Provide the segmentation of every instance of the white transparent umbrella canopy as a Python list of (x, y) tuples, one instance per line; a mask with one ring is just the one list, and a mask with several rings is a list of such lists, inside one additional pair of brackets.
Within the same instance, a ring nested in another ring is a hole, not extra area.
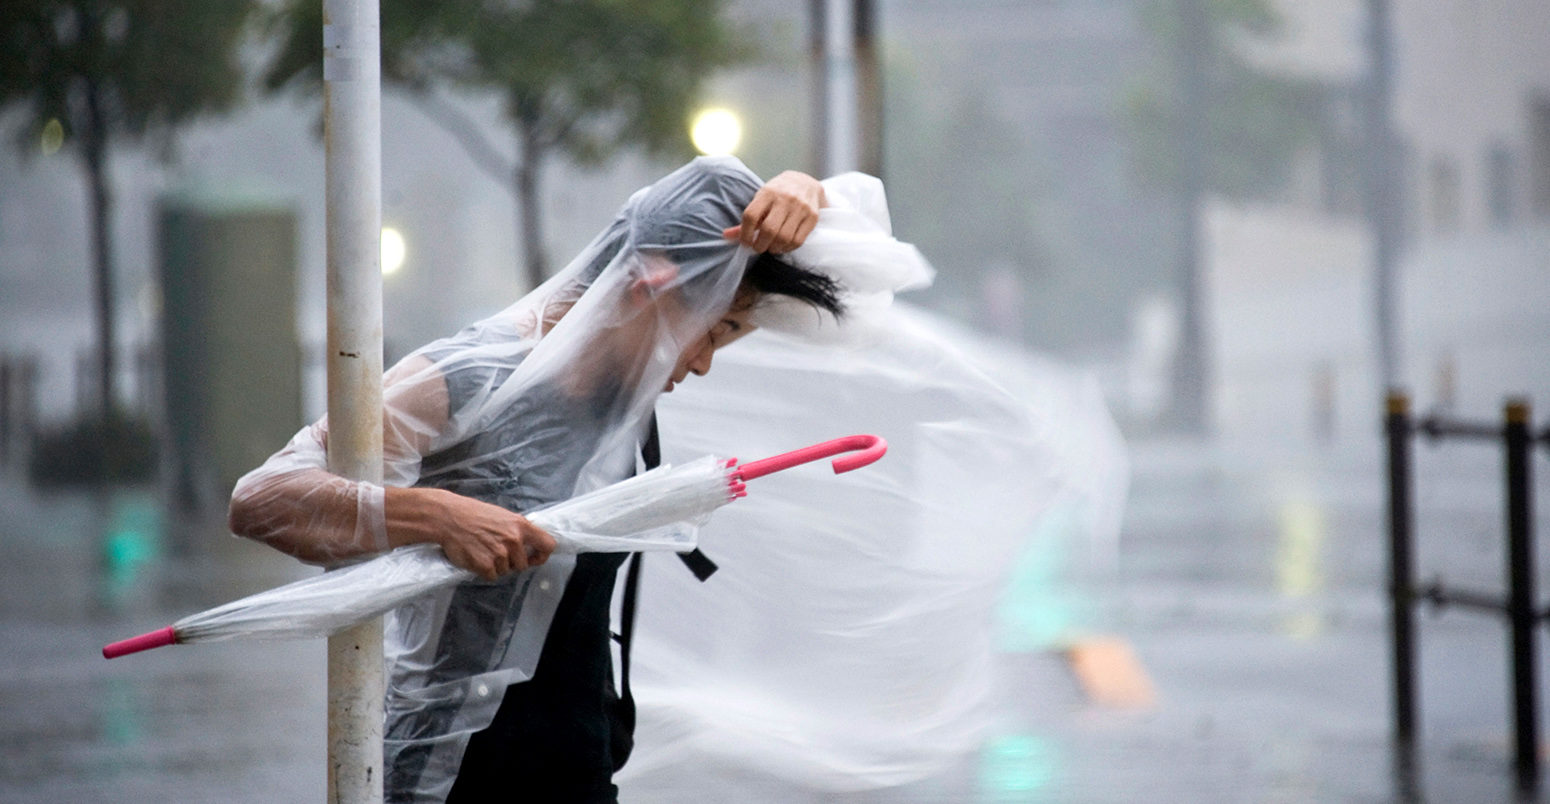
[[(836, 474), (871, 464), (886, 452), (886, 442), (876, 435), (855, 435), (823, 442), (766, 459), (738, 465), (735, 460), (708, 456), (677, 466), (664, 466), (526, 515), (531, 521), (555, 537), (558, 552), (596, 552), (687, 551), (695, 549), (698, 529), (716, 509), (746, 494), (745, 482), (796, 465), (839, 455), (832, 463)], [(321, 638), (379, 615), (432, 590), (478, 577), (449, 563), (437, 545), (413, 545), (364, 562), (278, 587), (185, 617), (167, 627), (104, 646), (102, 655), (109, 659), (166, 645), (244, 638)]]

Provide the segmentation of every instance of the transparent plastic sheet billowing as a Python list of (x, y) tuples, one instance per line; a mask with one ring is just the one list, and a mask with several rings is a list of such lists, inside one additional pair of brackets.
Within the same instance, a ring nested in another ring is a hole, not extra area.
[[(738, 220), (762, 182), (736, 159), (703, 157), (632, 195), (611, 224), (562, 271), (506, 310), (411, 353), (384, 376), (384, 483), (388, 486), (433, 486), (526, 513), (631, 476), (656, 401), (684, 353), (730, 306), (751, 252), (721, 234)], [(392, 801), (441, 801), (449, 791), (469, 735), (491, 722), (508, 685), (530, 678), (576, 558), (558, 553), (539, 567), (490, 581), (476, 580), (433, 589), (388, 614), (387, 784)], [(275, 456), (239, 481), (233, 496), (233, 530), (312, 563), (336, 566), (387, 551), (384, 488), (341, 478), (326, 471), (327, 419), (303, 429)], [(847, 327), (804, 310), (774, 305), (756, 310), (755, 321), (765, 327), (842, 341), (848, 330), (865, 331), (874, 311), (885, 310), (893, 290), (929, 283), (930, 268), (913, 248), (891, 238), (881, 183), (857, 173), (824, 182), (828, 203), (808, 244), (790, 256), (799, 263), (827, 262), (846, 289)]]
[(624, 800), (675, 801), (714, 789), (718, 799), (749, 801), (818, 800), (823, 794), (899, 785), (937, 775), (977, 750), (995, 725), (995, 612), (1011, 568), (1025, 551), (1049, 547), (1033, 540), (1048, 522), (1063, 521), (1094, 562), (1112, 554), (1129, 477), (1122, 442), (1093, 378), (971, 334), (930, 314), (896, 305), (876, 322), (887, 337), (840, 351), (768, 334), (755, 334), (725, 351), (713, 376), (659, 406), (667, 457), (730, 441), (754, 453), (780, 449), (834, 432), (873, 431), (890, 441), (889, 456), (861, 472), (836, 476), (815, 467), (773, 476), (702, 529), (701, 546), (722, 569), (703, 585), (667, 561), (646, 561), (631, 675), (640, 712), (636, 751), (619, 779)]

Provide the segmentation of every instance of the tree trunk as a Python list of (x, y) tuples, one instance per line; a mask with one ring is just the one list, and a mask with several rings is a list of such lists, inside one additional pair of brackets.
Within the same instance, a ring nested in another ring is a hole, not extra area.
[(524, 272), (528, 290), (535, 288), (545, 280), (547, 273), (546, 257), (543, 240), (539, 191), (541, 152), (530, 129), (519, 123), (520, 148), (517, 167), (513, 170), (519, 227), (518, 235), (521, 239), (524, 258)]
[(1180, 227), (1179, 281), (1181, 300), (1181, 336), (1174, 368), (1173, 424), (1189, 434), (1204, 434), (1208, 428), (1208, 372), (1202, 303), (1200, 216), (1208, 173), (1206, 116), (1208, 103), (1207, 52), (1211, 44), (1205, 0), (1178, 0), (1179, 18), (1183, 29), (1176, 54), (1179, 65), (1182, 104), (1179, 131), (1181, 175), (1179, 199)]
[(82, 132), (81, 154), (90, 190), (90, 220), (95, 279), (94, 295), (98, 346), (98, 370), (99, 414), (105, 422), (116, 405), (116, 341), (114, 307), (115, 290), (111, 222), (113, 202), (106, 162), (108, 154), (108, 130), (99, 89), (95, 82), (88, 82), (85, 94), (86, 119)]

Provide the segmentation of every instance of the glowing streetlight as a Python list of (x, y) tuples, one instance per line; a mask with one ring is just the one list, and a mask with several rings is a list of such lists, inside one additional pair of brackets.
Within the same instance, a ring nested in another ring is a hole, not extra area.
[(709, 108), (701, 111), (695, 116), (690, 129), (691, 141), (700, 152), (707, 155), (721, 155), (733, 153), (740, 143), (742, 132), (742, 124), (735, 112), (725, 108)]
[(391, 227), (383, 227), (381, 235), (381, 269), (384, 276), (392, 275), (402, 268), (406, 257), (406, 244), (401, 232)]
[(41, 150), (44, 155), (51, 155), (57, 152), (62, 146), (64, 139), (64, 131), (61, 123), (56, 117), (48, 120), (41, 132)]

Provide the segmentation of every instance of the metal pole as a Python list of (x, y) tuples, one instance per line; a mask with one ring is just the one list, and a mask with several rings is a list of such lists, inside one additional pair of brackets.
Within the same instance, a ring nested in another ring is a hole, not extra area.
[(158, 409), (156, 389), (160, 387), (157, 377), (157, 364), (156, 351), (153, 343), (143, 343), (136, 349), (135, 358), (137, 392), (140, 398), (141, 413), (149, 419), (154, 419), (155, 413)]
[(1417, 732), (1415, 690), (1415, 674), (1414, 571), (1412, 554), (1411, 447), (1412, 430), (1408, 396), (1392, 390), (1388, 395), (1385, 425), (1388, 453), (1389, 590), (1391, 603), (1394, 736), (1403, 750), (1413, 749)]
[(883, 177), (883, 141), (884, 115), (882, 63), (877, 33), (878, 17), (875, 0), (852, 0), (854, 50), (856, 65), (857, 101), (860, 133), (859, 150), (859, 170), (874, 176)]
[(825, 67), (827, 77), (827, 161), (823, 166), (823, 175), (833, 175), (857, 169), (858, 152), (855, 59), (852, 39), (847, 33), (852, 29), (850, 4), (841, 0), (831, 0), (826, 7)]
[(1392, 41), (1390, 27), (1390, 0), (1367, 0), (1369, 70), (1365, 101), (1365, 136), (1367, 152), (1367, 214), (1373, 241), (1375, 309), (1377, 352), (1382, 387), (1393, 387), (1399, 383), (1399, 348), (1395, 308), (1395, 270), (1402, 237), (1402, 222), (1397, 159), (1398, 151), (1391, 118), (1392, 69)]
[(1207, 164), (1208, 107), (1207, 64), (1212, 43), (1204, 0), (1178, 0), (1179, 21), (1182, 29), (1177, 52), (1182, 97), (1177, 134), (1180, 148), (1179, 221), (1179, 285), (1181, 297), (1181, 339), (1174, 371), (1173, 413), (1176, 425), (1184, 432), (1200, 434), (1207, 430), (1207, 359), (1205, 352), (1203, 294), (1201, 283), (1202, 250), (1199, 215), (1205, 191)]
[(28, 355), (19, 359), (17, 385), (18, 400), (16, 414), (21, 433), (17, 448), (19, 456), (29, 459), (36, 440), (38, 425), (38, 410), (37, 393), (39, 368), (37, 356)]
[(75, 378), (76, 407), (79, 415), (83, 418), (94, 413), (99, 420), (104, 419), (107, 414), (95, 408), (101, 403), (103, 398), (94, 385), (94, 378), (100, 382), (101, 376), (98, 370), (101, 358), (99, 354), (88, 348), (77, 351), (75, 366)]
[(809, 59), (812, 81), (810, 89), (811, 111), (811, 148), (810, 159), (811, 169), (814, 174), (823, 175), (829, 163), (829, 110), (828, 106), (829, 86), (828, 66), (826, 60), (828, 32), (827, 15), (827, 0), (808, 0), (809, 28)]
[[(327, 301), (328, 463), (330, 471), (351, 479), (382, 482), (382, 324), (380, 250), (381, 215), (380, 68), (380, 28), (378, 0), (324, 0), (324, 97), (327, 215)], [(381, 618), (332, 636), (328, 644), (328, 801), (349, 804), (369, 804), (383, 801), (383, 704), (385, 689)]]
[(1534, 559), (1531, 508), (1532, 483), (1530, 460), (1532, 437), (1529, 431), (1530, 407), (1525, 400), (1509, 400), (1504, 409), (1505, 422), (1507, 503), (1509, 610), (1512, 634), (1511, 643), (1514, 716), (1516, 743), (1516, 769), (1520, 786), (1532, 787), (1536, 784), (1539, 771), (1536, 700), (1536, 623), (1534, 581), (1535, 564)]
[(11, 437), (14, 426), (14, 414), (12, 410), (12, 362), (9, 355), (0, 352), (0, 470), (9, 462)]

